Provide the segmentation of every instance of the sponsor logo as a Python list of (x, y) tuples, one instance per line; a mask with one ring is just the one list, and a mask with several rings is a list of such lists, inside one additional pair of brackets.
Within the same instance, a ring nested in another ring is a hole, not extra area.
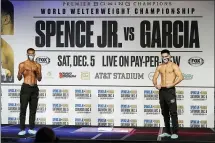
[(81, 72), (81, 79), (84, 80), (90, 80), (90, 72)]
[(184, 115), (184, 106), (182, 105), (178, 105), (177, 107), (177, 111), (178, 115)]
[(198, 57), (193, 57), (189, 59), (188, 62), (191, 66), (198, 67), (204, 64), (204, 60), (202, 58)]
[(77, 125), (80, 126), (78, 125), (83, 126), (90, 126), (91, 124), (91, 118), (75, 118), (75, 125)]
[(20, 124), (20, 122), (19, 117), (8, 117), (8, 124)]
[(144, 79), (144, 73), (113, 73), (113, 79)]
[(11, 98), (20, 98), (20, 89), (8, 89), (8, 97)]
[(46, 65), (50, 63), (50, 58), (45, 56), (39, 56), (41, 57), (37, 57), (35, 60), (36, 62), (41, 64), (42, 65)]
[(37, 109), (37, 113), (42, 113), (46, 112), (46, 104), (39, 103)]
[(184, 127), (184, 121), (182, 120), (178, 120), (178, 126), (180, 127)]
[(190, 99), (194, 101), (202, 101), (207, 100), (207, 91), (191, 91), (190, 94)]
[(76, 76), (75, 74), (74, 76), (72, 72), (60, 72), (59, 74), (59, 78), (75, 78)]
[(114, 90), (98, 90), (98, 98), (103, 99), (114, 99)]
[(20, 103), (8, 103), (8, 111), (11, 112), (20, 112)]
[(181, 90), (177, 90), (176, 92), (176, 96), (177, 100), (184, 100), (184, 91)]
[(53, 78), (52, 73), (50, 70), (49, 72), (48, 72), (44, 74), (44, 78), (49, 78), (49, 79)]
[(69, 109), (69, 108), (68, 104), (53, 104), (53, 105), (52, 109), (54, 113), (68, 113)]
[(96, 121), (98, 122), (98, 126), (114, 126), (114, 119), (110, 119), (100, 118)]
[(187, 74), (183, 73), (184, 80), (192, 80), (193, 79), (193, 75), (191, 74)]
[(121, 99), (126, 100), (133, 100), (137, 99), (137, 90), (121, 90)]
[(132, 126), (134, 126), (132, 127), (137, 126), (137, 120), (135, 119), (121, 119), (120, 122), (121, 126), (127, 126), (125, 127)]
[(137, 105), (121, 104), (121, 113), (124, 114), (137, 114)]
[(190, 127), (193, 128), (207, 128), (207, 120), (190, 120)]
[(46, 89), (40, 89), (39, 92), (39, 98), (41, 99), (45, 99), (46, 97)]
[(190, 108), (190, 113), (193, 115), (207, 115), (207, 106), (193, 105), (191, 105)]
[(91, 99), (91, 90), (86, 90), (76, 89), (75, 91), (75, 95), (76, 99)]
[(35, 120), (35, 124), (38, 125), (46, 125), (46, 118), (36, 118)]
[(147, 100), (158, 100), (159, 98), (159, 91), (157, 90), (144, 90), (144, 99)]
[(144, 113), (147, 115), (156, 115), (160, 114), (160, 105), (144, 105)]
[(91, 113), (91, 104), (75, 104), (75, 111), (78, 113)]
[(114, 111), (114, 104), (98, 104), (98, 112), (101, 114), (112, 114)]
[(55, 125), (68, 125), (69, 123), (69, 119), (67, 118), (52, 118), (52, 124)]
[(69, 95), (69, 91), (66, 89), (53, 89), (52, 92), (52, 96), (56, 99), (68, 99)]
[(145, 119), (144, 122), (144, 127), (160, 127), (160, 120), (149, 119)]
[(153, 79), (154, 73), (155, 72), (150, 72), (148, 75), (148, 77), (151, 81)]

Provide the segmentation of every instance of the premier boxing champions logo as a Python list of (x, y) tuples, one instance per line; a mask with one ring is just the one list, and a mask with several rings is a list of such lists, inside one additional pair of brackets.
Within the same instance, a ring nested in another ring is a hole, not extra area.
[(159, 98), (159, 91), (155, 90), (144, 90), (144, 99), (147, 100), (158, 100)]
[(69, 111), (69, 105), (67, 104), (53, 104), (52, 109), (54, 113), (68, 113)]
[(98, 98), (99, 98), (103, 100), (107, 100), (114, 99), (114, 90), (98, 90)]
[(67, 118), (52, 118), (52, 124), (55, 125), (69, 125), (69, 119)]
[(87, 90), (77, 89), (75, 91), (75, 98), (78, 99), (91, 99), (91, 90)]
[(120, 125), (126, 127), (132, 126), (133, 127), (137, 126), (137, 119), (121, 119), (120, 121)]
[(45, 56), (39, 56), (41, 57), (37, 57), (35, 60), (36, 62), (41, 64), (42, 65), (46, 65), (50, 63), (50, 58)]
[(8, 103), (8, 111), (10, 112), (14, 112), (12, 113), (16, 112), (20, 112), (20, 103)]
[(160, 114), (161, 110), (160, 112), (160, 105), (144, 105), (144, 113), (147, 115), (156, 115)]
[(124, 114), (137, 114), (137, 105), (121, 104), (121, 113)]
[(75, 125), (80, 126), (90, 126), (91, 124), (91, 118), (75, 118)]
[(190, 99), (194, 101), (203, 101), (207, 100), (207, 91), (191, 91), (190, 94)]
[(87, 114), (91, 113), (91, 104), (75, 104), (75, 109), (76, 113), (81, 113), (84, 114), (82, 113)]
[(190, 120), (190, 127), (193, 128), (207, 128), (207, 120)]
[(19, 117), (8, 117), (8, 124), (20, 124), (20, 120)]
[(137, 98), (137, 90), (121, 90), (121, 99), (126, 100), (136, 100)]
[(98, 126), (114, 126), (114, 119), (110, 119), (100, 118), (96, 121), (98, 122)]
[(55, 99), (68, 99), (69, 95), (69, 90), (65, 89), (53, 89), (52, 91), (52, 95), (54, 98)]
[(114, 104), (98, 104), (98, 112), (101, 114), (112, 114), (114, 111)]
[(200, 116), (203, 115), (201, 116), (206, 115), (207, 115), (207, 106), (203, 105), (191, 105), (190, 108), (190, 112), (192, 115), (196, 115)]
[(191, 66), (196, 67), (198, 67), (204, 64), (204, 60), (202, 58), (198, 57), (193, 57), (189, 59), (188, 62)]
[(20, 89), (8, 89), (8, 97), (11, 98), (20, 98)]
[(149, 119), (145, 119), (144, 122), (144, 127), (160, 127), (160, 120)]

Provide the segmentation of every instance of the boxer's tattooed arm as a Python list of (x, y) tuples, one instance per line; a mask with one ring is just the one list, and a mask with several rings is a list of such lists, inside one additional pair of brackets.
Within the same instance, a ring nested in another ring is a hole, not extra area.
[(18, 73), (17, 77), (19, 81), (21, 80), (23, 75), (24, 69), (24, 63), (20, 63), (19, 66)]
[(153, 82), (154, 86), (157, 86), (157, 81), (159, 74), (160, 66), (158, 66), (155, 71), (153, 78)]
[(37, 63), (37, 69), (38, 67), (37, 74), (37, 80), (40, 81), (42, 80), (42, 71), (41, 73), (42, 68), (41, 70), (41, 65)]
[(181, 71), (177, 64), (173, 64), (173, 66), (172, 66), (175, 74), (176, 74), (177, 77), (174, 83), (173, 84), (174, 86), (178, 84), (184, 79)]

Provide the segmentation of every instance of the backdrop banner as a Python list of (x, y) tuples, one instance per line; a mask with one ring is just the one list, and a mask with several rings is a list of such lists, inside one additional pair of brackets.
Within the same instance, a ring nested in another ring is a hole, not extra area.
[[(36, 118), (36, 124), (59, 125), (87, 125), (110, 126), (133, 126), (164, 127), (159, 101), (159, 92), (153, 85), (152, 80), (156, 67), (162, 62), (160, 52), (164, 49), (171, 51), (172, 61), (179, 66), (185, 79), (176, 86), (179, 121), (180, 127), (208, 128), (214, 128), (214, 1), (108, 1), (10, 1), (2, 2), (1, 49), (1, 80), (2, 124), (19, 124), (20, 92), (22, 81), (18, 81), (17, 76), (19, 64), (27, 59), (26, 50), (33, 47), (36, 51), (35, 60), (42, 65), (43, 80), (38, 83), (40, 91), (39, 102)], [(29, 110), (27, 112), (26, 123), (28, 123)]]

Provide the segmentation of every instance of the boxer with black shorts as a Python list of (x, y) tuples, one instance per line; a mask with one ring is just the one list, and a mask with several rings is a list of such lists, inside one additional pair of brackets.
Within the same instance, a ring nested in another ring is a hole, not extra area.
[[(173, 139), (177, 139), (178, 137), (177, 133), (178, 129), (178, 121), (177, 108), (176, 95), (176, 91), (175, 86), (180, 83), (183, 79), (183, 76), (177, 64), (173, 63), (170, 59), (171, 59), (170, 52), (167, 50), (162, 50), (161, 53), (163, 63), (157, 67), (153, 77), (153, 83), (155, 87), (159, 90), (159, 98), (161, 110), (162, 114), (164, 118), (165, 128), (166, 129), (164, 133), (158, 136), (163, 137), (170, 137)], [(160, 74), (161, 76), (161, 84), (157, 84), (157, 79)], [(171, 133), (170, 122), (170, 117), (171, 115), (172, 123), (172, 131)]]

